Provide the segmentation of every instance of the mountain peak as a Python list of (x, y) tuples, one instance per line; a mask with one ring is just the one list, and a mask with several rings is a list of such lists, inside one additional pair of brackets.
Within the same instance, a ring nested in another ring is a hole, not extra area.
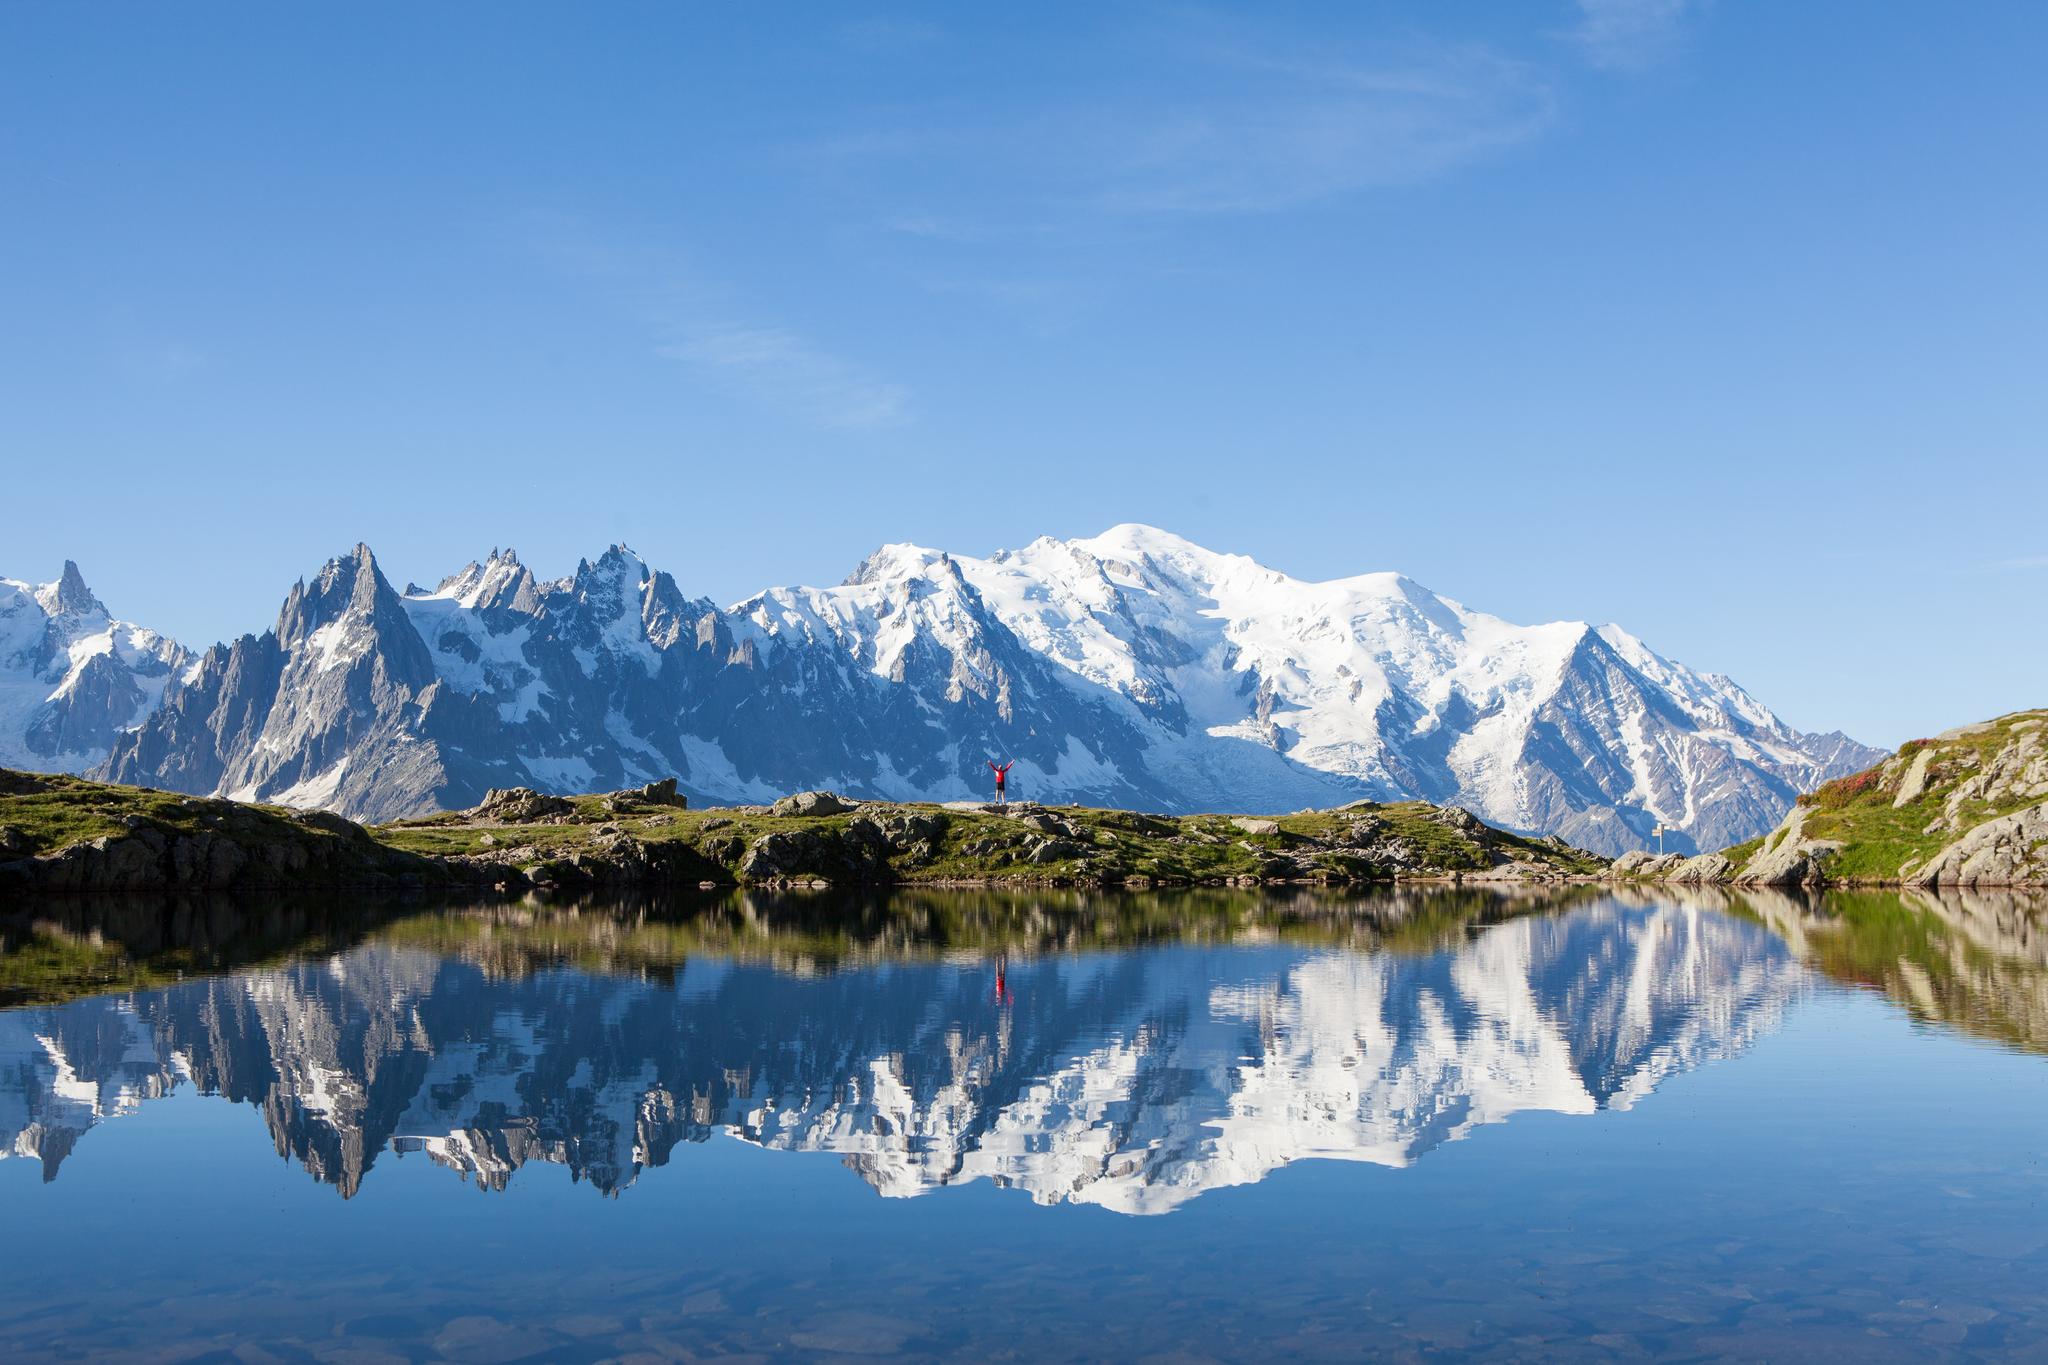
[(75, 561), (66, 558), (60, 579), (52, 586), (51, 603), (57, 614), (106, 614), (106, 609), (88, 587)]
[[(1869, 760), (1864, 750), (1797, 734), (1734, 685), (1660, 657), (1625, 632), (1568, 621), (1523, 626), (1468, 609), (1394, 572), (1308, 582), (1143, 523), (1122, 522), (1087, 540), (1041, 539), (979, 559), (903, 542), (881, 545), (838, 588), (774, 587), (727, 610), (689, 598), (620, 542), (564, 579), (538, 583), (508, 549), (468, 566), (433, 592), (398, 598), (363, 545), (290, 595), (275, 638), (283, 654), (311, 660), (285, 670), (251, 652), (232, 680), (174, 694), (180, 708), (144, 738), (166, 757), (124, 778), (281, 794), (380, 818), (412, 811), (430, 789), (462, 802), (497, 784), (575, 791), (675, 774), (705, 798), (741, 800), (833, 782), (861, 795), (948, 800), (979, 791), (979, 753), (1012, 753), (1033, 796), (1162, 809), (1278, 810), (1364, 798), (1454, 800), (1499, 826), (1561, 835), (1607, 852), (1638, 846), (1654, 822), (1679, 828), (1700, 847), (1737, 842), (1772, 825), (1792, 794)], [(319, 712), (323, 736), (353, 735), (345, 755), (262, 718)], [(377, 711), (343, 725), (339, 687), (373, 689)], [(214, 722), (231, 700), (253, 719), (224, 732)], [(19, 633), (47, 660), (41, 614)], [(375, 652), (378, 670), (341, 669)], [(405, 710), (435, 686), (433, 705)]]
[(1174, 533), (1146, 524), (1133, 522), (1114, 525), (1095, 537), (1081, 539), (1072, 543), (1105, 558), (1119, 558), (1145, 556), (1197, 556), (1209, 558), (1238, 557), (1221, 555)]
[(843, 581), (842, 586), (857, 586), (919, 576), (934, 563), (950, 562), (950, 555), (908, 542), (898, 542), (880, 546), (866, 558)]
[(485, 562), (471, 561), (456, 573), (446, 577), (430, 592), (409, 585), (404, 595), (409, 598), (450, 598), (466, 609), (508, 607), (514, 610), (530, 613), (538, 607), (538, 586), (532, 574), (520, 561), (513, 549), (493, 547)]

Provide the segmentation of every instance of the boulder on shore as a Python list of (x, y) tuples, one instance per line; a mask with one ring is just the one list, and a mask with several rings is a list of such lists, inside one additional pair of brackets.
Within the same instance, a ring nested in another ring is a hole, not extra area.
[(610, 793), (609, 797), (615, 802), (626, 805), (670, 807), (680, 809), (688, 809), (688, 799), (677, 792), (677, 781), (673, 776), (633, 788), (623, 789)]
[(822, 790), (813, 790), (793, 794), (777, 800), (770, 809), (775, 816), (823, 817), (850, 813), (858, 808), (859, 803), (849, 801), (833, 792)]
[(473, 821), (503, 824), (526, 823), (573, 814), (574, 804), (563, 798), (544, 794), (526, 786), (504, 789), (490, 789), (480, 803), (466, 812)]
[(1976, 826), (1960, 839), (1939, 851), (1908, 878), (1911, 883), (1926, 886), (1994, 886), (2032, 884), (2048, 881), (2048, 802), (2042, 802)]

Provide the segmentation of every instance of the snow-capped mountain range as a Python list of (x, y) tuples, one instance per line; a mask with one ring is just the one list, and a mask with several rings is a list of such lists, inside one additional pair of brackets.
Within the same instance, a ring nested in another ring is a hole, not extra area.
[[(1492, 823), (1612, 853), (1646, 845), (1661, 821), (1669, 849), (1718, 848), (1771, 828), (1797, 793), (1882, 757), (1839, 734), (1799, 734), (1730, 680), (1667, 661), (1618, 627), (1569, 622), (1523, 627), (1468, 609), (1394, 573), (1309, 583), (1145, 526), (1122, 525), (1089, 540), (1042, 540), (980, 560), (902, 544), (882, 548), (836, 588), (776, 588), (722, 609), (617, 545), (562, 580), (540, 580), (506, 550), (427, 588), (394, 589), (363, 545), (292, 589), (273, 629), (192, 655), (134, 626), (83, 664), (60, 589), (11, 585), (2, 752), (28, 766), (93, 771), (116, 780), (385, 818), (472, 803), (493, 785), (581, 792), (673, 776), (700, 803), (748, 802), (811, 786), (895, 799), (962, 799), (982, 794), (987, 757), (1014, 759), (1013, 788), (1026, 796), (1166, 810), (1279, 811), (1370, 797), (1461, 804)], [(64, 701), (80, 671), (93, 670), (97, 708)]]
[(104, 761), (116, 735), (139, 724), (159, 704), (170, 681), (191, 660), (182, 646), (144, 627), (114, 619), (85, 583), (76, 564), (67, 560), (59, 580), (42, 586), (0, 577), (0, 765), (48, 771), (84, 771)]
[(1130, 1214), (1164, 1213), (1209, 1190), (1252, 1183), (1300, 1159), (1336, 1159), (1398, 1167), (1522, 1111), (1585, 1114), (1629, 1107), (1668, 1077), (1737, 1051), (1776, 1025), (1807, 979), (1780, 941), (1759, 925), (1713, 912), (1609, 903), (1492, 925), (1450, 950), (1418, 954), (1276, 947), (1180, 946), (1011, 961), (999, 1000), (993, 962), (896, 962), (811, 977), (692, 955), (671, 984), (557, 968), (509, 978), (455, 957), (374, 944), (289, 967), (0, 1014), (0, 1154), (40, 1160), (49, 1179), (88, 1130), (185, 1085), (260, 1109), (277, 1149), (350, 1196), (383, 1153), (419, 1154), (491, 1189), (531, 1161), (556, 1163), (609, 1194), (668, 1160), (677, 1143), (725, 1136), (775, 1150), (833, 1152), (882, 1195), (900, 1197), (984, 1179), (1047, 1203), (1088, 1203)]

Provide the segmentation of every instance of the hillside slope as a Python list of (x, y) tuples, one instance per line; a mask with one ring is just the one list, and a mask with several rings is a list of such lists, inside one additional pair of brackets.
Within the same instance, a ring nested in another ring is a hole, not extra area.
[(0, 769), (0, 888), (25, 892), (253, 890), (287, 887), (492, 888), (499, 892), (751, 885), (1021, 884), (1090, 886), (1386, 882), (1404, 879), (1551, 881), (1601, 876), (1607, 861), (1552, 839), (1532, 840), (1494, 829), (1462, 810), (1419, 803), (1368, 803), (1266, 819), (1214, 815), (1170, 817), (1107, 809), (851, 802), (823, 792), (803, 793), (766, 806), (691, 811), (671, 783), (569, 799), (518, 788), (493, 792), (479, 807), (367, 830), (338, 816)]
[(1775, 885), (1896, 884), (1923, 886), (2026, 886), (2048, 884), (2048, 709), (2017, 712), (1905, 744), (1886, 761), (1830, 782), (1799, 798), (1778, 828), (1764, 838), (1712, 855), (1684, 860), (1630, 855), (1616, 861), (1615, 873), (1691, 882), (1727, 881)]

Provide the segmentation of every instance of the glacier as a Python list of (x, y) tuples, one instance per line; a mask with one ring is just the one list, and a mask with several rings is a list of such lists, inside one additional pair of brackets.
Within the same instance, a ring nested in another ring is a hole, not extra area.
[(588, 791), (674, 776), (698, 803), (743, 803), (814, 786), (892, 800), (959, 800), (983, 795), (986, 757), (1014, 759), (1013, 791), (1026, 797), (1171, 811), (1274, 812), (1368, 798), (1461, 805), (1492, 824), (1613, 854), (1652, 845), (1660, 823), (1673, 852), (1721, 848), (1772, 828), (1797, 794), (1882, 757), (1843, 735), (1798, 733), (1729, 678), (1672, 662), (1614, 624), (1510, 624), (1388, 572), (1311, 583), (1147, 526), (1121, 525), (1091, 539), (1043, 539), (980, 559), (902, 543), (880, 548), (835, 587), (773, 587), (729, 606), (690, 595), (621, 544), (556, 580), (539, 579), (510, 550), (496, 550), (431, 587), (393, 587), (364, 545), (293, 587), (272, 629), (195, 653), (137, 628), (115, 626), (101, 672), (125, 667), (116, 703), (76, 713), (60, 749), (31, 747), (57, 709), (59, 641), (85, 637), (41, 605), (55, 590), (8, 583), (0, 615), (1, 752), (10, 762), (198, 793), (330, 808), (380, 820), (473, 803), (493, 785)]
[(41, 585), (0, 577), (0, 765), (49, 771), (82, 772), (105, 761), (117, 734), (140, 723), (159, 703), (174, 677), (191, 664), (188, 652), (176, 642), (135, 623), (115, 619), (89, 588), (76, 563), (67, 560), (58, 580)]

